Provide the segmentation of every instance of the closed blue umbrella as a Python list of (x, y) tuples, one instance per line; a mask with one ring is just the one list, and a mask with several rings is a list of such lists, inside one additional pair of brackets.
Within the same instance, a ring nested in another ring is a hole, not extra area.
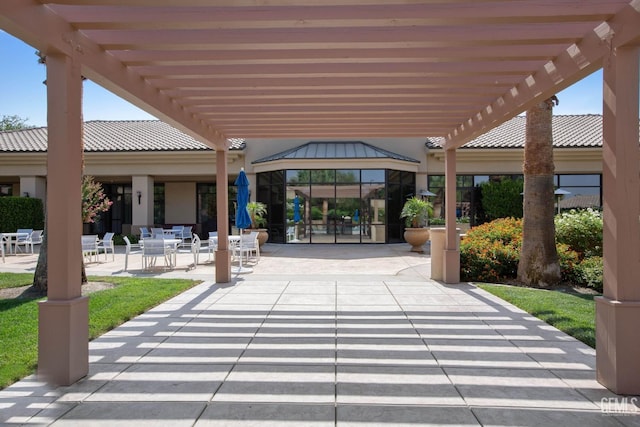
[(237, 188), (237, 204), (236, 209), (235, 224), (238, 229), (245, 229), (251, 227), (251, 218), (247, 209), (247, 205), (249, 201), (249, 182), (245, 173), (242, 169), (234, 183)]
[[(243, 168), (241, 170), (234, 184), (237, 188), (237, 204), (236, 209), (235, 224), (238, 229), (240, 229), (240, 246), (242, 249), (242, 238), (243, 230), (251, 226), (251, 218), (247, 209), (247, 205), (249, 201), (249, 182)], [(243, 268), (242, 263), (242, 252), (240, 250), (239, 267), (234, 271), (238, 273), (244, 273), (253, 271), (249, 268)]]
[(293, 219), (295, 223), (299, 222), (301, 220), (300, 213), (300, 204), (298, 196), (296, 195), (294, 198), (294, 211), (293, 215), (294, 215)]
[(360, 210), (356, 209), (353, 216), (353, 220), (355, 223), (359, 222), (359, 211)]

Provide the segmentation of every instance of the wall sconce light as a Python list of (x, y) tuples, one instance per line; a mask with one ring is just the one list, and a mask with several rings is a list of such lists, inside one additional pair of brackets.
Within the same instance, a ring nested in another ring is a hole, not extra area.
[(30, 198), (28, 197), (30, 197), (29, 192), (25, 192), (23, 193), (24, 197)]
[(137, 191), (137, 197), (139, 206), (141, 203), (141, 198), (142, 194), (141, 191)]

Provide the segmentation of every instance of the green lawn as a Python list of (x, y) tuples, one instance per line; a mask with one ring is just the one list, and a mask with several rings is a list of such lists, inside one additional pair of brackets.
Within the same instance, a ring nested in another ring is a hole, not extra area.
[[(90, 339), (93, 339), (151, 308), (192, 287), (198, 283), (190, 280), (178, 279), (148, 279), (105, 277), (89, 277), (90, 281), (110, 282), (116, 284), (115, 288), (99, 291), (91, 294), (89, 302), (89, 327)], [(0, 364), (0, 389), (34, 372), (37, 362), (37, 318), (38, 314), (37, 299), (1, 299), (0, 304)], [(21, 286), (32, 283), (33, 274), (22, 274), (0, 273), (0, 286), (5, 288)]]
[(595, 303), (592, 295), (588, 295), (550, 290), (535, 289), (503, 285), (478, 284), (479, 287), (503, 299), (590, 346), (595, 348)]

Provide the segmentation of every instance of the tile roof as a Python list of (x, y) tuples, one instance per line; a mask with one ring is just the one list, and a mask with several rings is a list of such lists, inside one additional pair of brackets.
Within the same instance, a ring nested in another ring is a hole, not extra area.
[(300, 146), (278, 153), (253, 161), (254, 164), (284, 159), (375, 159), (393, 159), (417, 163), (419, 163), (418, 160), (386, 150), (371, 145), (360, 141), (346, 141), (344, 142), (309, 142)]
[[(200, 150), (207, 151), (212, 149), (160, 120), (143, 120), (141, 121), (89, 121), (84, 123), (85, 147), (85, 152), (144, 151), (183, 151)], [(13, 131), (0, 132), (0, 152), (44, 152), (47, 148), (47, 127), (36, 128)], [(245, 148), (244, 140), (235, 138), (229, 140), (232, 150), (241, 150)]]
[[(552, 122), (553, 132), (553, 143), (555, 148), (597, 148), (602, 147), (602, 115), (555, 115)], [(461, 149), (470, 148), (506, 148), (524, 148), (526, 133), (526, 116), (517, 116), (464, 145)], [(445, 141), (441, 138), (428, 138), (426, 144), (427, 148), (441, 148), (440, 144)]]

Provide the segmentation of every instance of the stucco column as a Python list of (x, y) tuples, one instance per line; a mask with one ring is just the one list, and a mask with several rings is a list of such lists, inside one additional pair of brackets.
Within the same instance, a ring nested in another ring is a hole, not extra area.
[(452, 284), (460, 282), (460, 254), (457, 242), (458, 236), (456, 228), (456, 192), (457, 188), (456, 173), (456, 149), (445, 151), (445, 224), (446, 232), (443, 259), (444, 264), (443, 269), (443, 282)]
[(639, 95), (639, 47), (622, 47), (615, 50), (605, 62), (604, 68), (603, 119), (603, 164), (604, 226), (603, 241), (604, 263), (604, 295), (596, 299), (596, 340), (597, 380), (617, 394), (640, 394), (640, 341), (637, 336), (640, 323), (640, 280), (637, 275), (640, 270), (640, 173), (638, 137)]
[(82, 223), (81, 215), (82, 139), (81, 106), (82, 84), (79, 64), (72, 58), (61, 55), (47, 54), (47, 77), (48, 139), (47, 165), (48, 181), (47, 187), (48, 299), (39, 304), (39, 337), (38, 376), (48, 382), (61, 385), (69, 385), (88, 374), (88, 298), (81, 296), (81, 267), (82, 263), (81, 246)]
[(45, 202), (46, 194), (46, 178), (37, 176), (20, 176), (20, 188), (21, 196), (26, 196), (43, 200), (43, 204)]
[(216, 186), (217, 220), (218, 244), (215, 257), (216, 277), (216, 283), (227, 283), (231, 282), (231, 259), (228, 241), (229, 229), (228, 222), (229, 218), (228, 205), (228, 177), (227, 160), (228, 154), (227, 150), (216, 150)]
[(132, 176), (132, 233), (139, 233), (140, 227), (149, 226), (153, 226), (154, 222), (154, 181), (153, 177), (144, 175), (146, 176)]

